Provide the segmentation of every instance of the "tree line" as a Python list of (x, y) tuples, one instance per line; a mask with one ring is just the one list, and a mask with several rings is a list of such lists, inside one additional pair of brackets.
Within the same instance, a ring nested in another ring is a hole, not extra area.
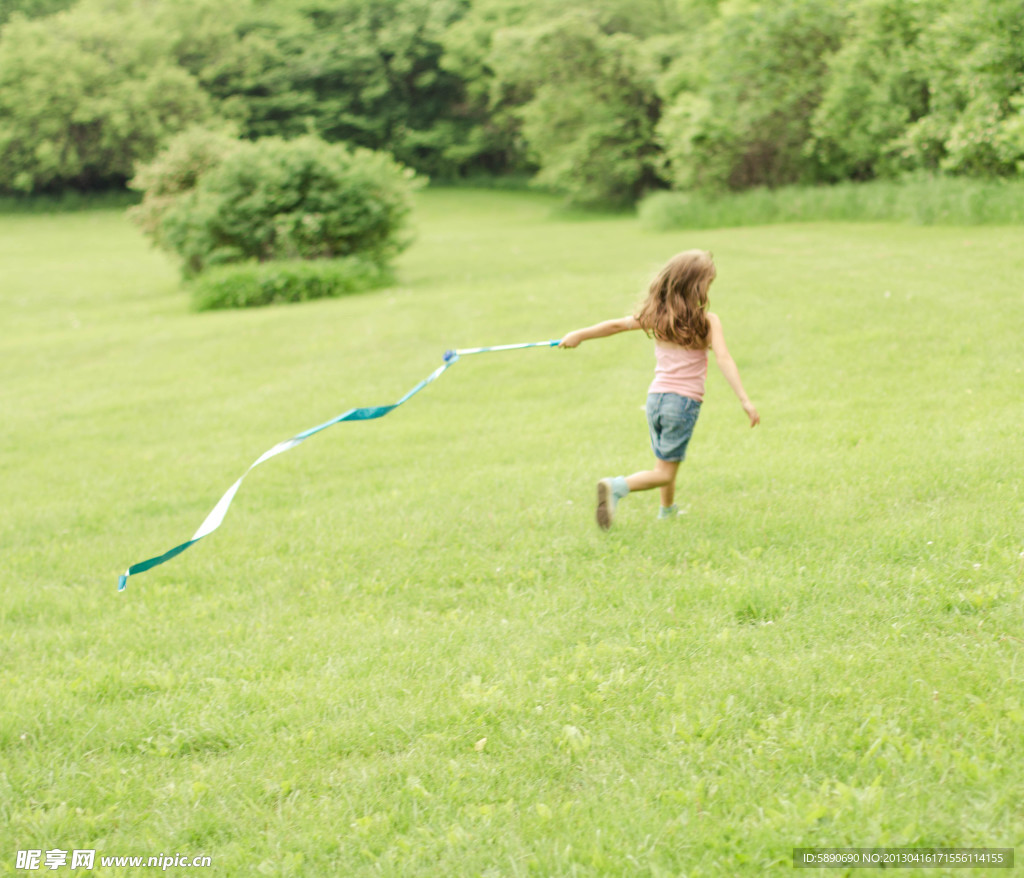
[(11, 194), (120, 188), (178, 132), (198, 126), (248, 139), (311, 136), (389, 152), (400, 162), (436, 179), (523, 174), (579, 203), (630, 203), (652, 188), (715, 191), (886, 178), (918, 173), (995, 177), (1024, 176), (1024, 4), (1019, 0), (412, 0), (0, 0), (0, 190)]

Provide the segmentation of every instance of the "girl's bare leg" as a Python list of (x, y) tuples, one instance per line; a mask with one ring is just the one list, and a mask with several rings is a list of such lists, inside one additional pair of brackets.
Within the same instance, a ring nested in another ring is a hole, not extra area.
[(662, 506), (671, 506), (674, 495), (675, 480), (680, 462), (657, 459), (654, 470), (637, 472), (627, 477), (626, 482), (632, 492), (657, 488), (661, 489)]

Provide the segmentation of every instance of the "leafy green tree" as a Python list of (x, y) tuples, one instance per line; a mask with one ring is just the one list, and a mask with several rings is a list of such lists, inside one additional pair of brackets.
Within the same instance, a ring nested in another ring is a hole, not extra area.
[(987, 0), (983, 3), (951, 4), (948, 10), (931, 24), (922, 38), (922, 52), (929, 82), (929, 113), (914, 122), (899, 143), (907, 167), (937, 168), (943, 172), (976, 176), (1003, 176), (1024, 173), (1024, 4), (1017, 0)]
[(463, 82), (439, 65), (443, 50), (441, 39), (446, 28), (464, 13), (467, 3), (460, 0), (322, 0), (306, 4), (304, 12), (314, 26), (316, 37), (307, 44), (299, 65), (300, 85), (313, 95), (317, 109), (316, 131), (329, 140), (348, 142), (391, 151), (399, 160), (428, 173), (450, 176), (458, 170), (453, 160), (469, 126), (457, 109), (464, 99)]
[(154, 14), (161, 27), (172, 35), (172, 51), (180, 66), (192, 73), (215, 101), (220, 115), (235, 122), (241, 135), (251, 139), (267, 136), (293, 137), (310, 132), (320, 111), (304, 77), (304, 59), (311, 46), (327, 36), (318, 33), (314, 22), (297, 7), (283, 2), (256, 3), (251, 0), (178, 0), (158, 7)]
[[(523, 107), (534, 99), (534, 83), (541, 79), (529, 63), (518, 64), (509, 56), (509, 29), (520, 34), (511, 39), (523, 43), (523, 31), (542, 30), (565, 16), (583, 16), (591, 33), (595, 26), (602, 36), (626, 35), (642, 42), (636, 53), (642, 56), (643, 80), (651, 75), (648, 61), (658, 68), (668, 66), (697, 29), (713, 16), (718, 0), (569, 0), (473, 0), (465, 15), (450, 26), (443, 36), (445, 51), (441, 64), (460, 78), (465, 84), (467, 114), (473, 119), (472, 144), (481, 163), (492, 170), (536, 171), (539, 155), (523, 132)], [(644, 84), (645, 102), (649, 87)]]
[(829, 179), (865, 179), (896, 174), (905, 163), (900, 157), (900, 141), (910, 126), (928, 114), (932, 101), (926, 49), (920, 43), (930, 23), (949, 6), (949, 0), (863, 0), (857, 6), (840, 48), (829, 60), (826, 89), (812, 119), (812, 138), (807, 148), (819, 159)]
[(641, 41), (627, 34), (604, 34), (592, 14), (573, 11), (539, 26), (504, 29), (496, 34), (490, 58), (499, 82), (531, 97), (515, 109), (530, 154), (540, 168), (535, 181), (567, 194), (577, 204), (627, 204), (655, 182), (657, 160), (653, 129), (657, 114), (657, 101), (654, 91), (655, 72), (643, 53)]
[(292, 137), (313, 131), (326, 139), (391, 151), (399, 160), (426, 173), (454, 177), (476, 152), (468, 143), (474, 122), (465, 113), (465, 84), (456, 74), (441, 68), (442, 36), (449, 25), (465, 12), (466, 0), (310, 0), (298, 6), (282, 2), (257, 4), (247, 0), (180, 0), (159, 14), (177, 36), (174, 47), (181, 64), (194, 74), (218, 103), (221, 113), (237, 122), (244, 137), (283, 136)]
[(131, 176), (136, 161), (150, 159), (168, 136), (190, 124), (208, 119), (214, 111), (210, 100), (193, 77), (176, 65), (169, 54), (167, 37), (139, 15), (121, 21), (83, 7), (35, 20), (15, 17), (3, 28), (0, 44), (0, 191), (39, 192), (70, 186), (85, 190), (121, 185)]
[(498, 80), (491, 58), (495, 33), (504, 28), (523, 26), (542, 11), (547, 0), (474, 0), (464, 16), (450, 25), (442, 36), (444, 51), (440, 61), (441, 67), (464, 82), (463, 114), (471, 125), (467, 140), (471, 145), (476, 163), (495, 173), (512, 170), (536, 170), (527, 158), (525, 144), (520, 133), (521, 123), (513, 111), (528, 99), (529, 93), (519, 91), (511, 84)]
[(1024, 5), (1014, 0), (993, 0), (985, 3), (955, 4), (947, 0), (861, 0), (843, 46), (830, 61), (828, 85), (814, 118), (813, 152), (828, 166), (833, 179), (891, 176), (909, 170), (985, 176), (1006, 176), (1021, 172), (1024, 159)]
[(679, 188), (740, 189), (753, 186), (813, 182), (825, 176), (817, 160), (805, 153), (812, 117), (824, 89), (827, 56), (839, 46), (844, 26), (844, 5), (830, 0), (780, 0), (770, 3), (748, 1), (728, 3), (697, 39), (700, 48), (699, 69), (690, 61), (675, 79), (662, 77), (662, 89), (680, 86), (680, 92), (662, 91), (666, 108), (657, 128), (658, 137), (666, 156), (666, 175)]

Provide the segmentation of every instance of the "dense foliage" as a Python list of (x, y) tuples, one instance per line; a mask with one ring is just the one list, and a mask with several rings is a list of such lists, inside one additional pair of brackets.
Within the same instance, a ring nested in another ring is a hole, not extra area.
[(185, 126), (214, 117), (214, 101), (196, 79), (175, 61), (170, 37), (142, 14), (125, 14), (121, 21), (89, 8), (78, 7), (46, 18), (31, 20), (17, 15), (0, 30), (0, 190), (11, 192), (42, 192), (69, 187), (84, 190), (123, 186), (137, 161), (151, 158), (167, 138)]
[(76, 0), (0, 0), (0, 24), (4, 23), (17, 13), (27, 17), (38, 17), (48, 15), (67, 8), (73, 4)]
[(384, 153), (331, 144), (309, 135), (289, 141), (278, 138), (262, 138), (256, 142), (234, 141), (212, 133), (187, 131), (138, 176), (134, 184), (147, 193), (134, 217), (155, 243), (181, 257), (185, 276), (193, 276), (212, 266), (247, 261), (316, 260), (357, 255), (382, 268), (409, 243), (404, 231), (415, 181), (412, 171), (401, 166)]
[(895, 178), (910, 171), (991, 178), (1024, 175), (1024, 5), (1018, 0), (405, 0), (155, 0), (141, 7), (130, 0), (81, 0), (70, 6), (60, 0), (5, 0), (0, 12), (0, 138), (0, 192), (117, 186), (130, 176), (133, 162), (149, 160), (175, 131), (216, 118), (233, 124), (242, 138), (320, 136), (326, 140), (388, 151), (405, 164), (441, 180), (483, 174), (528, 173), (577, 202), (628, 202), (652, 187), (715, 191), (763, 186)]
[(277, 260), (268, 262), (218, 266), (203, 273), (191, 283), (192, 306), (197, 310), (206, 310), (249, 307), (297, 302), (348, 295), (377, 287), (391, 279), (390, 273), (378, 264), (357, 255), (333, 259), (305, 260)]

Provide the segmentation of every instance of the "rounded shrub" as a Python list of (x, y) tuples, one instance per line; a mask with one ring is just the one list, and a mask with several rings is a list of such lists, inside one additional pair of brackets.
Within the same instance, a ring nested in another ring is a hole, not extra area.
[(142, 201), (128, 210), (129, 217), (157, 246), (169, 247), (162, 237), (162, 226), (165, 215), (182, 197), (195, 190), (201, 176), (219, 164), (224, 158), (241, 145), (241, 141), (225, 133), (196, 125), (176, 135), (153, 160), (138, 168), (128, 186), (143, 193)]
[[(249, 261), (329, 259), (355, 255), (384, 268), (411, 241), (406, 231), (413, 191), (419, 183), (414, 173), (383, 153), (328, 143), (312, 135), (292, 140), (267, 138), (252, 142), (238, 142), (231, 150), (217, 150), (216, 160), (200, 173), (191, 189), (159, 204), (159, 218), (151, 235), (156, 243), (181, 257), (186, 277), (193, 277), (213, 266)], [(137, 179), (146, 180), (146, 169), (141, 170)]]
[(206, 310), (260, 306), (342, 296), (385, 285), (391, 278), (390, 272), (376, 262), (355, 256), (333, 259), (309, 260), (278, 260), (261, 263), (250, 262), (211, 268), (195, 278), (191, 284), (192, 305), (197, 310)]

